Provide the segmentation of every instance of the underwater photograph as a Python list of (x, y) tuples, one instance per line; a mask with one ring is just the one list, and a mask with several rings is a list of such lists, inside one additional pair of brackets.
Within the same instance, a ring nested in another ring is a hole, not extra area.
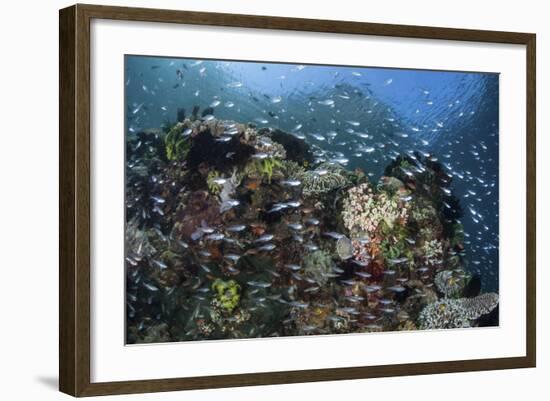
[(319, 65), (125, 55), (125, 282), (126, 344), (405, 331), (477, 328), (499, 326), (499, 73), (444, 71), (334, 65)]

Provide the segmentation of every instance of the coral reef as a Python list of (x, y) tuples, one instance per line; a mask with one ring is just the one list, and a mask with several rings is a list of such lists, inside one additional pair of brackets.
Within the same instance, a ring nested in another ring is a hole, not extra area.
[(292, 135), (280, 130), (276, 129), (270, 135), (273, 140), (283, 146), (286, 151), (286, 159), (292, 161), (301, 166), (307, 166), (313, 164), (313, 157), (308, 144), (304, 141), (299, 139)]
[(436, 239), (430, 241), (426, 241), (422, 247), (423, 256), (425, 260), (425, 264), (431, 266), (441, 264), (442, 260), (441, 259), (443, 255), (443, 244)]
[(292, 175), (292, 178), (301, 181), (303, 188), (303, 192), (305, 196), (310, 196), (321, 195), (336, 189), (344, 187), (350, 183), (349, 175), (345, 169), (338, 164), (332, 163), (321, 163), (316, 169), (306, 171), (302, 173), (297, 172)]
[(434, 279), (434, 283), (438, 291), (446, 298), (455, 298), (460, 297), (463, 293), (465, 287), (470, 278), (470, 277), (465, 271), (461, 270), (442, 270), (436, 274)]
[(216, 279), (212, 284), (212, 289), (216, 295), (213, 304), (220, 307), (225, 311), (231, 313), (238, 304), (240, 300), (240, 285), (234, 280), (224, 281), (220, 279)]
[(171, 161), (185, 159), (189, 150), (190, 146), (190, 142), (187, 135), (184, 134), (184, 130), (188, 129), (188, 124), (182, 123), (178, 123), (172, 127), (166, 135), (165, 139), (165, 143), (166, 155), (167, 159)]
[(129, 343), (407, 330), (495, 325), (499, 294), (483, 293), (479, 276), (471, 276), (464, 261), (466, 235), (459, 219), (461, 207), (449, 188), (449, 177), (441, 166), (429, 159), (408, 155), (395, 157), (377, 183), (371, 173), (347, 169), (341, 153), (328, 154), (289, 133), (212, 117), (214, 110), (196, 108), (188, 119), (181, 110), (177, 123), (160, 130), (142, 130), (127, 139), (125, 252), (126, 270), (127, 339)]
[(473, 298), (447, 299), (443, 299), (426, 306), (421, 312), (418, 319), (420, 329), (438, 329), (461, 328), (471, 327), (473, 321), (491, 312), (498, 304), (498, 294), (494, 293), (486, 293)]
[(216, 181), (220, 179), (220, 175), (218, 171), (214, 170), (213, 170), (208, 173), (207, 180), (207, 182), (208, 188), (211, 194), (216, 195), (220, 193), (222, 187), (223, 186)]
[(346, 227), (351, 232), (362, 233), (358, 235), (366, 235), (373, 236), (382, 223), (386, 224), (390, 228), (397, 224), (405, 224), (407, 220), (409, 209), (408, 204), (402, 201), (398, 198), (391, 197), (385, 192), (376, 193), (369, 183), (364, 183), (348, 190), (348, 196), (344, 201), (342, 216)]
[(313, 280), (320, 285), (325, 285), (327, 282), (330, 274), (333, 270), (334, 264), (330, 253), (322, 250), (318, 250), (308, 254), (304, 256), (303, 260), (304, 270), (305, 275)]
[(126, 256), (127, 260), (132, 264), (134, 264), (138, 261), (155, 253), (156, 249), (150, 244), (147, 233), (139, 229), (138, 219), (134, 218), (126, 224), (125, 238)]
[(354, 247), (352, 241), (348, 238), (344, 236), (343, 236), (337, 240), (336, 247), (337, 253), (339, 257), (343, 260), (346, 260), (352, 257), (354, 253)]

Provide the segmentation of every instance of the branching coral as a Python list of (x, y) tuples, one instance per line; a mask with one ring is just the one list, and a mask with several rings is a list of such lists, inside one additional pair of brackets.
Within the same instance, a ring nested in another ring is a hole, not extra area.
[(433, 240), (425, 242), (421, 248), (423, 255), (426, 264), (431, 266), (436, 265), (441, 263), (443, 254), (443, 244), (438, 239), (433, 239)]
[(348, 190), (348, 195), (343, 204), (343, 218), (345, 226), (351, 233), (365, 233), (372, 237), (383, 222), (391, 228), (396, 224), (402, 224), (406, 223), (408, 216), (409, 208), (408, 204), (390, 196), (386, 192), (375, 193), (368, 182), (352, 188)]
[(363, 239), (354, 239), (351, 241), (353, 249), (353, 258), (358, 262), (363, 265), (365, 265), (369, 263), (371, 259), (370, 248), (370, 241)]
[(473, 321), (489, 313), (498, 305), (499, 297), (497, 293), (486, 293), (473, 298), (447, 299), (443, 299), (426, 306), (420, 313), (418, 320), (420, 329), (437, 329), (460, 328), (466, 328), (472, 326)]

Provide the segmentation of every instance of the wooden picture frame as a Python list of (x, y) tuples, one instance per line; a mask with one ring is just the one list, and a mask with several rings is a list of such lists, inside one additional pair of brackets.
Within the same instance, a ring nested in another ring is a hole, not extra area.
[[(259, 16), (84, 5), (79, 4), (61, 10), (59, 17), (60, 36), (59, 103), (60, 138), (59, 193), (60, 254), (59, 327), (59, 387), (62, 392), (75, 396), (87, 396), (259, 385), (353, 379), (503, 369), (536, 367), (536, 280), (535, 275), (536, 221), (536, 144), (535, 140), (536, 102), (535, 85), (536, 63), (536, 39), (535, 34), (352, 22)], [(94, 383), (90, 381), (91, 345), (90, 321), (90, 107), (90, 20), (101, 19), (235, 27), (399, 37), (526, 45), (527, 99), (526, 139), (527, 143), (527, 172), (526, 283), (526, 356), (519, 357), (404, 364), (243, 374)]]

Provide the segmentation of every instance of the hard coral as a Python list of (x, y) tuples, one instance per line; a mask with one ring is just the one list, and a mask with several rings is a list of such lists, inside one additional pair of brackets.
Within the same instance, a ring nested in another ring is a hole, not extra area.
[(403, 224), (407, 221), (409, 209), (408, 204), (388, 195), (384, 192), (376, 193), (368, 183), (364, 183), (348, 190), (348, 196), (344, 201), (343, 218), (345, 226), (350, 232), (355, 233), (366, 234), (373, 237), (382, 222), (391, 227), (396, 224)]
[(321, 163), (316, 169), (294, 174), (293, 178), (300, 180), (302, 182), (303, 190), (304, 196), (319, 195), (344, 187), (350, 183), (349, 175), (344, 168), (337, 164), (333, 163)]
[(447, 299), (443, 299), (426, 306), (421, 312), (418, 319), (420, 329), (436, 329), (463, 328), (472, 327), (474, 321), (484, 315), (488, 314), (498, 305), (499, 297), (497, 293), (486, 293), (473, 298)]

